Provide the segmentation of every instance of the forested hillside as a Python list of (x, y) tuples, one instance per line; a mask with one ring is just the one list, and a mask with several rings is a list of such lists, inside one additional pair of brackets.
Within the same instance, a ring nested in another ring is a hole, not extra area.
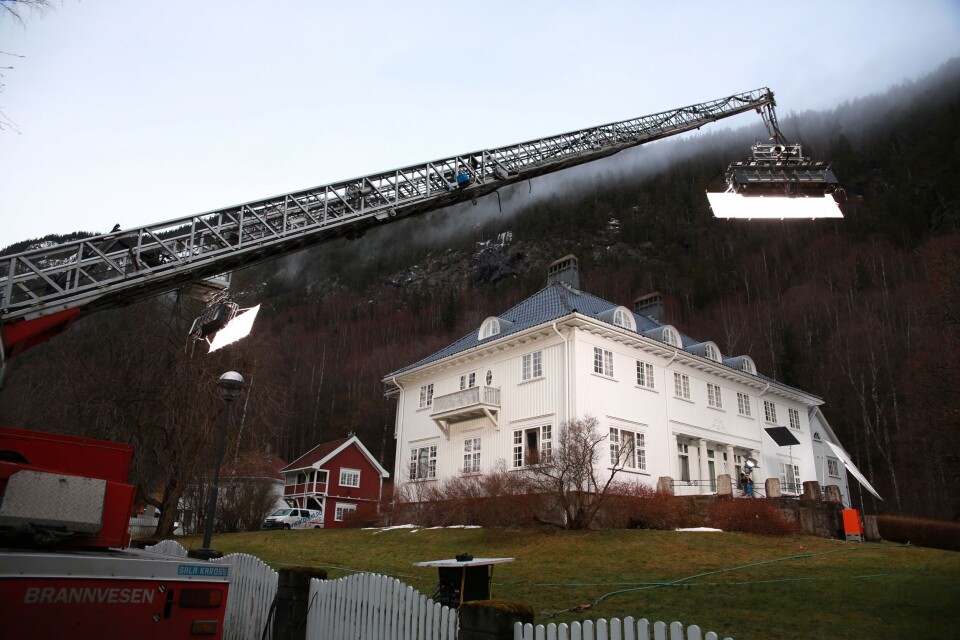
[(221, 406), (214, 387), (218, 375), (232, 367), (247, 377), (243, 426), (233, 446), (235, 456), (247, 449), (272, 450), (289, 460), (316, 444), (354, 431), (392, 471), (394, 404), (382, 396), (381, 377), (448, 344), (544, 286), (546, 264), (570, 252), (580, 257), (584, 290), (628, 306), (636, 296), (656, 290), (665, 295), (669, 320), (691, 336), (714, 340), (725, 354), (751, 354), (761, 372), (825, 398), (824, 412), (847, 449), (886, 500), (867, 509), (948, 518), (960, 517), (958, 418), (960, 408), (960, 134), (960, 61), (953, 61), (931, 77), (821, 113), (781, 114), (781, 128), (817, 159), (830, 159), (846, 190), (843, 221), (722, 221), (712, 218), (703, 190), (721, 190), (727, 163), (745, 157), (763, 129), (721, 130), (676, 142), (661, 142), (577, 169), (519, 185), (479, 203), (381, 227), (356, 240), (343, 240), (234, 274), (241, 303), (265, 305), (251, 337), (212, 357), (185, 341), (188, 326), (199, 310), (195, 303), (170, 296), (82, 320), (70, 332), (11, 361), (0, 399), (0, 414), (9, 425), (75, 432), (135, 442), (140, 486), (170, 503), (212, 456), (209, 438)]

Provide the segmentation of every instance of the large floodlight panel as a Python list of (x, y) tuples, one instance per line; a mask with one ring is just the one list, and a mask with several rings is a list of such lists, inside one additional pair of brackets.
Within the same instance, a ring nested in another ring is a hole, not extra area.
[(842, 213), (832, 195), (816, 196), (745, 196), (732, 192), (716, 193), (708, 193), (707, 197), (715, 217), (723, 219), (797, 219), (842, 218)]
[(251, 332), (253, 324), (261, 305), (258, 305), (239, 313), (222, 329), (216, 333), (214, 337), (210, 342), (209, 354), (221, 348), (238, 341), (247, 336)]

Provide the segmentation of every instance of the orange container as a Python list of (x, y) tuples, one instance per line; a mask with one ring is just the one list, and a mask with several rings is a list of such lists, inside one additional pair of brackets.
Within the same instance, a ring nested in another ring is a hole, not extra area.
[(859, 512), (855, 509), (845, 509), (842, 513), (846, 540), (851, 541), (863, 541), (864, 537), (864, 532)]

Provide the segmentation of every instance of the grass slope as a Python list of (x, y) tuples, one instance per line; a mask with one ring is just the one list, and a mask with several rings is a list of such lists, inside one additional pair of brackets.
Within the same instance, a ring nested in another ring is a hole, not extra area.
[[(947, 638), (960, 629), (960, 553), (891, 544), (852, 543), (809, 537), (773, 538), (743, 534), (616, 530), (584, 532), (485, 529), (403, 530), (323, 530), (259, 532), (216, 536), (213, 546), (225, 553), (242, 552), (255, 555), (278, 569), (292, 565), (326, 568), (331, 579), (363, 570), (396, 577), (429, 595), (436, 586), (436, 570), (411, 566), (413, 562), (445, 558), (466, 552), (478, 557), (515, 557), (516, 562), (495, 568), (494, 598), (528, 602), (539, 612), (553, 612), (604, 599), (586, 612), (559, 614), (555, 622), (628, 616), (693, 624), (739, 640), (833, 638)], [(189, 547), (200, 547), (200, 539), (181, 540)], [(537, 623), (549, 621), (543, 613), (538, 613)]]

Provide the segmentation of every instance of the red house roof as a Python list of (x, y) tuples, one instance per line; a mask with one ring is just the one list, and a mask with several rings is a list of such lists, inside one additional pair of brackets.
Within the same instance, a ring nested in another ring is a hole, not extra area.
[(351, 444), (355, 444), (364, 455), (384, 478), (389, 477), (389, 474), (363, 445), (356, 436), (352, 436), (320, 444), (315, 447), (282, 469), (281, 474), (308, 468), (317, 468)]

